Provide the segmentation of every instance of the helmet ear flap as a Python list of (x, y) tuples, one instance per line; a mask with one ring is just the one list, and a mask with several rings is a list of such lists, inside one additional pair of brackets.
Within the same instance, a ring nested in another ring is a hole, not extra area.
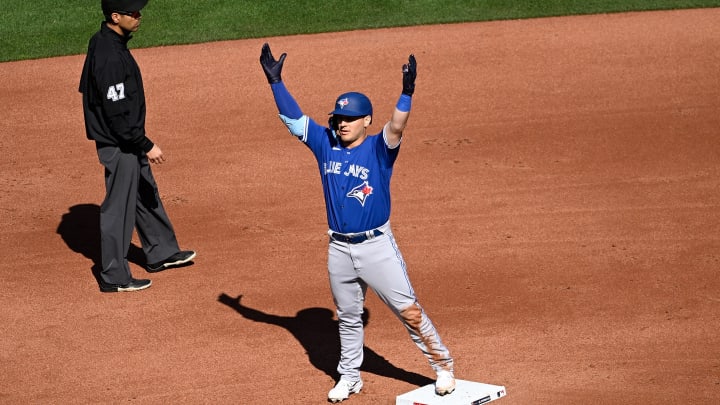
[(334, 115), (331, 115), (328, 120), (328, 125), (332, 130), (337, 131), (338, 129), (338, 125)]

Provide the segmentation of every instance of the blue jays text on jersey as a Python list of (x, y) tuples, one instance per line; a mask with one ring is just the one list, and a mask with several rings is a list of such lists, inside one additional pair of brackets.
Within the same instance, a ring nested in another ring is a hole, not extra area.
[(327, 215), (328, 225), (331, 230), (342, 233), (356, 233), (374, 229), (384, 224), (389, 220), (391, 207), (390, 194), (390, 182), (394, 164), (399, 151), (399, 145), (390, 148), (385, 141), (384, 133), (368, 136), (362, 144), (352, 148), (344, 148), (331, 129), (320, 125), (305, 115), (296, 120), (280, 115), (290, 132), (306, 145), (312, 152), (316, 158), (321, 175)]
[(346, 176), (352, 175), (361, 179), (366, 180), (368, 176), (369, 169), (359, 165), (352, 165), (344, 172), (342, 168), (344, 163), (340, 162), (329, 161), (331, 162), (323, 162), (325, 174), (342, 174)]

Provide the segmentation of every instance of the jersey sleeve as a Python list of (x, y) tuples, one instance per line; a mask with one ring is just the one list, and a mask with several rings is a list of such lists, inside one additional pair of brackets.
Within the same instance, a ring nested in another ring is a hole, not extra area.
[(278, 114), (281, 120), (289, 130), (290, 134), (296, 137), (303, 142), (306, 142), (309, 119), (309, 117), (303, 115), (299, 118), (291, 118), (286, 116), (282, 114)]
[(117, 142), (123, 145), (130, 145), (145, 152), (153, 148), (153, 144), (146, 136), (144, 127), (139, 119), (140, 109), (144, 107), (144, 96), (139, 93), (139, 84), (132, 76), (127, 73), (130, 69), (122, 58), (115, 55), (110, 55), (98, 60), (94, 76), (99, 98), (102, 104), (102, 108), (107, 118), (107, 123)]
[(389, 145), (386, 138), (385, 133), (384, 127), (382, 133), (374, 137), (376, 144), (376, 149), (381, 161), (385, 163), (388, 168), (393, 166), (396, 159), (397, 159), (402, 141), (402, 137), (399, 142), (395, 145)]
[(122, 61), (118, 58), (110, 57), (100, 62), (101, 66), (97, 66), (95, 77), (104, 108), (108, 116), (114, 117), (128, 113), (130, 110), (129, 99), (126, 94), (127, 76)]
[(333, 145), (334, 135), (330, 129), (319, 124), (309, 117), (304, 115), (296, 119), (290, 118), (280, 113), (279, 117), (288, 129), (290, 133), (308, 146), (311, 150), (319, 150), (323, 144)]

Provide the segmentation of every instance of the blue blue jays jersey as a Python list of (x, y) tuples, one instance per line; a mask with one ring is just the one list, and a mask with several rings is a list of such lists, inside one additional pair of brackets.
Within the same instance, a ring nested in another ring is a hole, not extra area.
[(306, 145), (315, 156), (322, 181), (328, 224), (331, 230), (342, 233), (357, 233), (377, 228), (389, 220), (391, 207), (390, 184), (394, 163), (399, 152), (399, 145), (393, 148), (386, 145), (383, 132), (369, 136), (359, 145), (353, 148), (344, 148), (331, 129), (320, 125), (305, 115), (298, 119), (293, 119), (280, 115), (290, 132)]

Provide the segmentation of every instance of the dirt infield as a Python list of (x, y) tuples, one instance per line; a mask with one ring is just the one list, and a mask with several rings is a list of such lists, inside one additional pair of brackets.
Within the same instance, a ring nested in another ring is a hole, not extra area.
[[(392, 223), (417, 293), (456, 359), (458, 378), (506, 386), (508, 393), (498, 404), (719, 403), (720, 394), (720, 146), (718, 142), (720, 86), (720, 9), (590, 16), (389, 29), (268, 39), (276, 53), (288, 52), (283, 78), (307, 114), (321, 121), (339, 92), (361, 90), (374, 101), (376, 131), (388, 117), (401, 89), (400, 66), (411, 52), (418, 57), (418, 78), (413, 112), (395, 171)], [(326, 272), (326, 226), (319, 179), (312, 156), (280, 123), (258, 59), (263, 39), (134, 50), (144, 76), (148, 101), (148, 131), (170, 160), (153, 170), (182, 246), (199, 252), (194, 266), (151, 275), (144, 272), (137, 238), (130, 253), (134, 275), (154, 280), (149, 291), (125, 294), (100, 294), (91, 270), (98, 260), (98, 207), (103, 197), (102, 171), (92, 143), (84, 139), (80, 94), (76, 92), (83, 55), (0, 64), (0, 153), (0, 243), (3, 248), (0, 323), (0, 403), (183, 403), (324, 404), (337, 360), (337, 334)], [(348, 404), (393, 404), (395, 396), (431, 382), (432, 371), (393, 315), (369, 293), (363, 392), (350, 398)]]

